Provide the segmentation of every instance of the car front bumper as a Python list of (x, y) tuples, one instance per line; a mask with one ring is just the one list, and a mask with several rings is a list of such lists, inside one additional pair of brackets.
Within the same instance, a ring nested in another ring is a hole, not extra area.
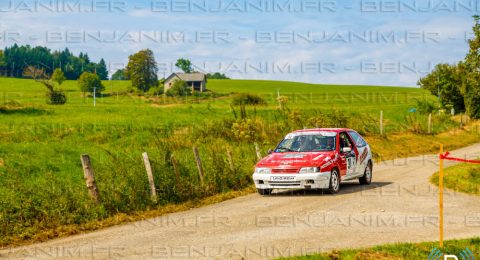
[(255, 185), (257, 189), (325, 189), (329, 188), (331, 172), (323, 172), (319, 173), (297, 174), (260, 174), (254, 173), (253, 178)]

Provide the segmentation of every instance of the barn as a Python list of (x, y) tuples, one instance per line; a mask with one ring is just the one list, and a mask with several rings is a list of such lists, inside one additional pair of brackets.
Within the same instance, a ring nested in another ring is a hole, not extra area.
[(176, 80), (181, 80), (185, 81), (190, 88), (191, 88), (192, 92), (205, 92), (206, 90), (207, 78), (206, 74), (200, 73), (173, 73), (167, 78), (166, 79), (164, 84), (165, 90), (166, 91), (171, 87)]

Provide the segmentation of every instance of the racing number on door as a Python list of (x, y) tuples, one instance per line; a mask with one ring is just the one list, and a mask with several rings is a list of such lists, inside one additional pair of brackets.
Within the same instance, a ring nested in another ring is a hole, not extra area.
[(340, 134), (340, 148), (342, 149), (348, 147), (352, 151), (348, 152), (346, 152), (342, 155), (345, 157), (346, 161), (346, 173), (347, 175), (351, 175), (356, 173), (357, 163), (357, 159), (354, 151), (354, 147), (350, 139), (347, 135), (345, 131)]
[(347, 170), (346, 174), (349, 175), (353, 174), (355, 173), (356, 165), (356, 160), (355, 156), (351, 156), (347, 155), (346, 157), (347, 163)]

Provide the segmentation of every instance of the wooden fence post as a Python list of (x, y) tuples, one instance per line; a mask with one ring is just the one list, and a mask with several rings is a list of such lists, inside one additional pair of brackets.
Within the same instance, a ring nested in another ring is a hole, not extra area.
[(199, 155), (198, 149), (197, 147), (193, 147), (193, 151), (195, 158), (197, 166), (199, 173), (200, 179), (202, 186), (204, 183), (204, 173), (200, 156)]
[(174, 170), (176, 183), (176, 187), (178, 188), (180, 184), (180, 175), (177, 162), (173, 154), (172, 153), (171, 159), (172, 165)]
[(84, 178), (86, 182), (86, 186), (88, 190), (90, 197), (94, 200), (96, 204), (100, 204), (99, 192), (98, 188), (96, 184), (94, 172), (89, 155), (85, 154), (81, 156), (81, 160), (84, 173)]
[(258, 160), (261, 160), (262, 158), (261, 152), (259, 147), (257, 143), (255, 142), (254, 144), (257, 157)]
[(147, 174), (151, 192), (151, 198), (154, 202), (155, 201), (157, 200), (157, 196), (156, 191), (154, 180), (152, 169), (149, 159), (148, 155), (145, 151), (142, 155)]
[(233, 159), (233, 155), (231, 149), (227, 148), (227, 155), (229, 163), (230, 169), (232, 173), (235, 172), (234, 162)]

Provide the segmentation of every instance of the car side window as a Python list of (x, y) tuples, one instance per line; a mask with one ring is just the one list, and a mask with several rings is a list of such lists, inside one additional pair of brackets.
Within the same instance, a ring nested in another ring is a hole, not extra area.
[(342, 132), (340, 135), (340, 148), (349, 147), (353, 149), (352, 145), (349, 138), (345, 132)]
[(363, 147), (367, 145), (366, 141), (357, 133), (353, 131), (349, 131), (348, 133), (352, 138), (357, 147)]

